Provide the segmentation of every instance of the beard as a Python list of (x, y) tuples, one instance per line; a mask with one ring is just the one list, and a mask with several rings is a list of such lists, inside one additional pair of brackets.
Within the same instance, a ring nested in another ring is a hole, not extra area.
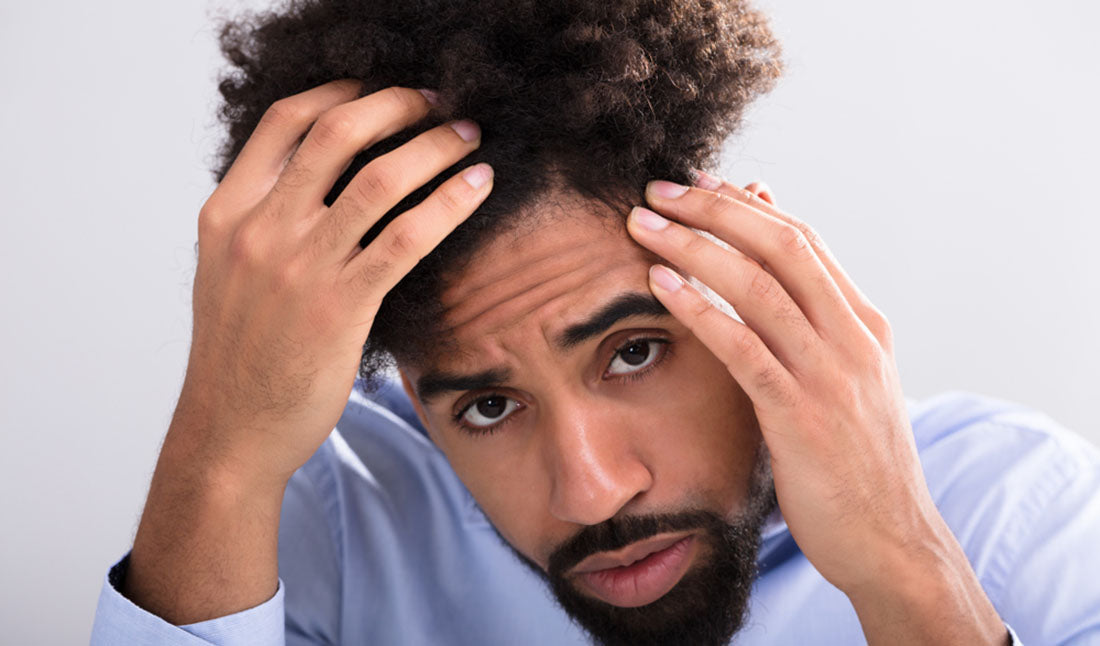
[[(760, 444), (745, 509), (732, 521), (710, 510), (694, 508), (666, 514), (614, 517), (597, 525), (587, 526), (552, 552), (546, 571), (512, 547), (516, 556), (547, 582), (560, 606), (598, 643), (607, 646), (715, 646), (727, 644), (747, 618), (748, 601), (757, 573), (757, 559), (764, 522), (777, 505), (766, 446)], [(591, 554), (618, 549), (661, 533), (694, 530), (702, 548), (699, 560), (668, 593), (651, 603), (638, 607), (619, 607), (581, 593), (564, 574)]]

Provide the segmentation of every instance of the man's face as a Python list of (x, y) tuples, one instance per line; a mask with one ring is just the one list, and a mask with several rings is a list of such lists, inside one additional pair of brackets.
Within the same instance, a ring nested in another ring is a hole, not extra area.
[[(528, 228), (500, 236), (476, 256), (443, 294), (444, 328), (452, 343), (443, 343), (430, 365), (400, 366), (429, 433), (500, 534), (527, 563), (546, 576), (563, 606), (601, 641), (638, 643), (665, 638), (726, 641), (740, 620), (754, 572), (760, 524), (774, 503), (766, 457), (751, 403), (724, 367), (684, 326), (665, 312), (648, 290), (648, 269), (656, 259), (629, 238), (618, 219), (601, 218), (580, 207), (549, 211)], [(719, 616), (724, 627), (694, 626), (707, 613)]]

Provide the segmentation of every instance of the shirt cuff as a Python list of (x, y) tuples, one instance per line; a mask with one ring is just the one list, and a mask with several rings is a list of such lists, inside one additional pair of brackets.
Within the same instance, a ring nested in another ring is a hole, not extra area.
[(129, 552), (110, 569), (105, 578), (98, 603), (90, 642), (92, 646), (105, 646), (129, 644), (155, 644), (167, 646), (195, 646), (212, 644), (218, 646), (285, 646), (284, 617), (284, 583), (279, 578), (277, 591), (272, 598), (257, 606), (230, 615), (190, 624), (176, 626), (141, 608), (118, 592), (129, 564)]

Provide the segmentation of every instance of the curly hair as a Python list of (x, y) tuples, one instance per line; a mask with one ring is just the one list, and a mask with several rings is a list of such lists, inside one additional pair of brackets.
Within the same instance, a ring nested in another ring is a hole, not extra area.
[[(607, 207), (621, 217), (641, 199), (646, 181), (655, 178), (689, 182), (692, 168), (711, 168), (724, 140), (739, 126), (749, 102), (772, 88), (781, 71), (780, 48), (763, 15), (743, 0), (288, 0), (282, 8), (224, 20), (220, 26), (220, 48), (232, 66), (218, 79), (223, 102), (218, 115), (228, 130), (212, 173), (220, 183), (268, 107), (277, 100), (339, 78), (362, 80), (362, 96), (389, 86), (429, 88), (438, 92), (439, 104), (422, 124), (425, 129), (455, 118), (471, 118), (482, 127), (481, 147), (398, 204), (362, 237), (364, 248), (391, 219), (422, 200), (457, 169), (482, 161), (493, 165), (494, 189), (480, 207), (384, 298), (363, 351), (360, 373), (368, 385), (393, 361), (425, 358), (430, 342), (438, 340), (441, 309), (438, 299), (447, 282), (486, 243), (513, 226), (551, 189), (561, 189)], [(329, 206), (366, 162), (410, 140), (421, 128), (413, 128), (359, 153), (324, 200)]]

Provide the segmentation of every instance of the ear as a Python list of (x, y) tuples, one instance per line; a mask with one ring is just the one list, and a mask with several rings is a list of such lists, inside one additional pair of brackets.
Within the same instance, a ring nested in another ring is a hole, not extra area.
[(745, 187), (745, 189), (773, 206), (777, 206), (775, 199), (769, 187), (764, 182), (753, 182)]
[(425, 412), (405, 372), (399, 368), (398, 370), (401, 380), (402, 385), (425, 431), (430, 429)]

